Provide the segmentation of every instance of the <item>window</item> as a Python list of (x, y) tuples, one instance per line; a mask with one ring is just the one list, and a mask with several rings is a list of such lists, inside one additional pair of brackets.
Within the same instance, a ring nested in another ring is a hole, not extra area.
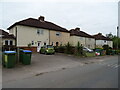
[(8, 45), (8, 40), (5, 40), (5, 45)]
[(83, 40), (83, 37), (80, 37), (80, 40)]
[(10, 41), (10, 45), (13, 45), (13, 41), (11, 39)]
[(106, 40), (104, 40), (104, 43), (106, 43)]
[(38, 29), (37, 32), (37, 34), (43, 34), (44, 30), (40, 29)]
[(44, 45), (46, 45), (46, 42), (44, 42)]
[(34, 45), (34, 41), (33, 40), (31, 44)]
[(89, 42), (91, 39), (92, 38), (89, 38)]
[(5, 45), (13, 45), (13, 41), (11, 40), (5, 40)]
[(40, 30), (40, 33), (43, 34), (43, 30)]
[(40, 34), (40, 30), (37, 30), (37, 34)]
[(56, 36), (60, 36), (62, 34), (60, 32), (56, 32)]

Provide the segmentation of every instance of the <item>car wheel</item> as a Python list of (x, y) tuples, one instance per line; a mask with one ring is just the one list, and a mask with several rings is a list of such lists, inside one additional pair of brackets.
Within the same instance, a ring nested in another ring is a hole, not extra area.
[(42, 54), (41, 50), (40, 49), (40, 54)]
[(47, 55), (47, 52), (45, 52), (45, 55)]

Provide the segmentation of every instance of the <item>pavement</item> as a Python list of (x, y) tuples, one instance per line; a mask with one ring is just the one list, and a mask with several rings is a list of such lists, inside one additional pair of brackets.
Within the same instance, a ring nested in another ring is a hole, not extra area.
[(27, 65), (17, 64), (15, 68), (8, 69), (4, 68), (2, 70), (2, 81), (3, 87), (7, 87), (6, 84), (7, 86), (6, 82), (7, 83), (15, 82), (28, 79), (45, 74), (53, 72), (57, 72), (57, 71), (69, 69), (73, 68), (80, 67), (87, 65), (90, 65), (94, 63), (99, 63), (105, 61), (103, 60), (108, 60), (115, 57), (116, 56), (104, 56), (94, 57), (84, 58), (72, 56), (73, 55), (59, 54), (60, 53), (53, 55), (47, 55), (36, 53), (32, 55), (32, 60), (31, 65)]

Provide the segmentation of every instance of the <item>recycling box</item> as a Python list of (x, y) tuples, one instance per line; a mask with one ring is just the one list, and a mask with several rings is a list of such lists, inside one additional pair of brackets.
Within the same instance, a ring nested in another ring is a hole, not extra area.
[(3, 66), (5, 66), (7, 68), (13, 68), (15, 66), (16, 60), (16, 52), (14, 51), (4, 51), (3, 54)]
[(28, 50), (22, 50), (21, 55), (21, 60), (24, 65), (28, 65), (31, 64), (31, 59), (32, 51)]

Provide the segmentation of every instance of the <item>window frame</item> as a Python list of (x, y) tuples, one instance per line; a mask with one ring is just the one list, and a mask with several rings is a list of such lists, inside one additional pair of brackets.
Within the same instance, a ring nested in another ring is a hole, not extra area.
[[(9, 40), (9, 45), (14, 45), (13, 44), (13, 41), (11, 40)], [(12, 41), (12, 44), (11, 43)]]
[(56, 36), (61, 36), (61, 32), (56, 32)]

